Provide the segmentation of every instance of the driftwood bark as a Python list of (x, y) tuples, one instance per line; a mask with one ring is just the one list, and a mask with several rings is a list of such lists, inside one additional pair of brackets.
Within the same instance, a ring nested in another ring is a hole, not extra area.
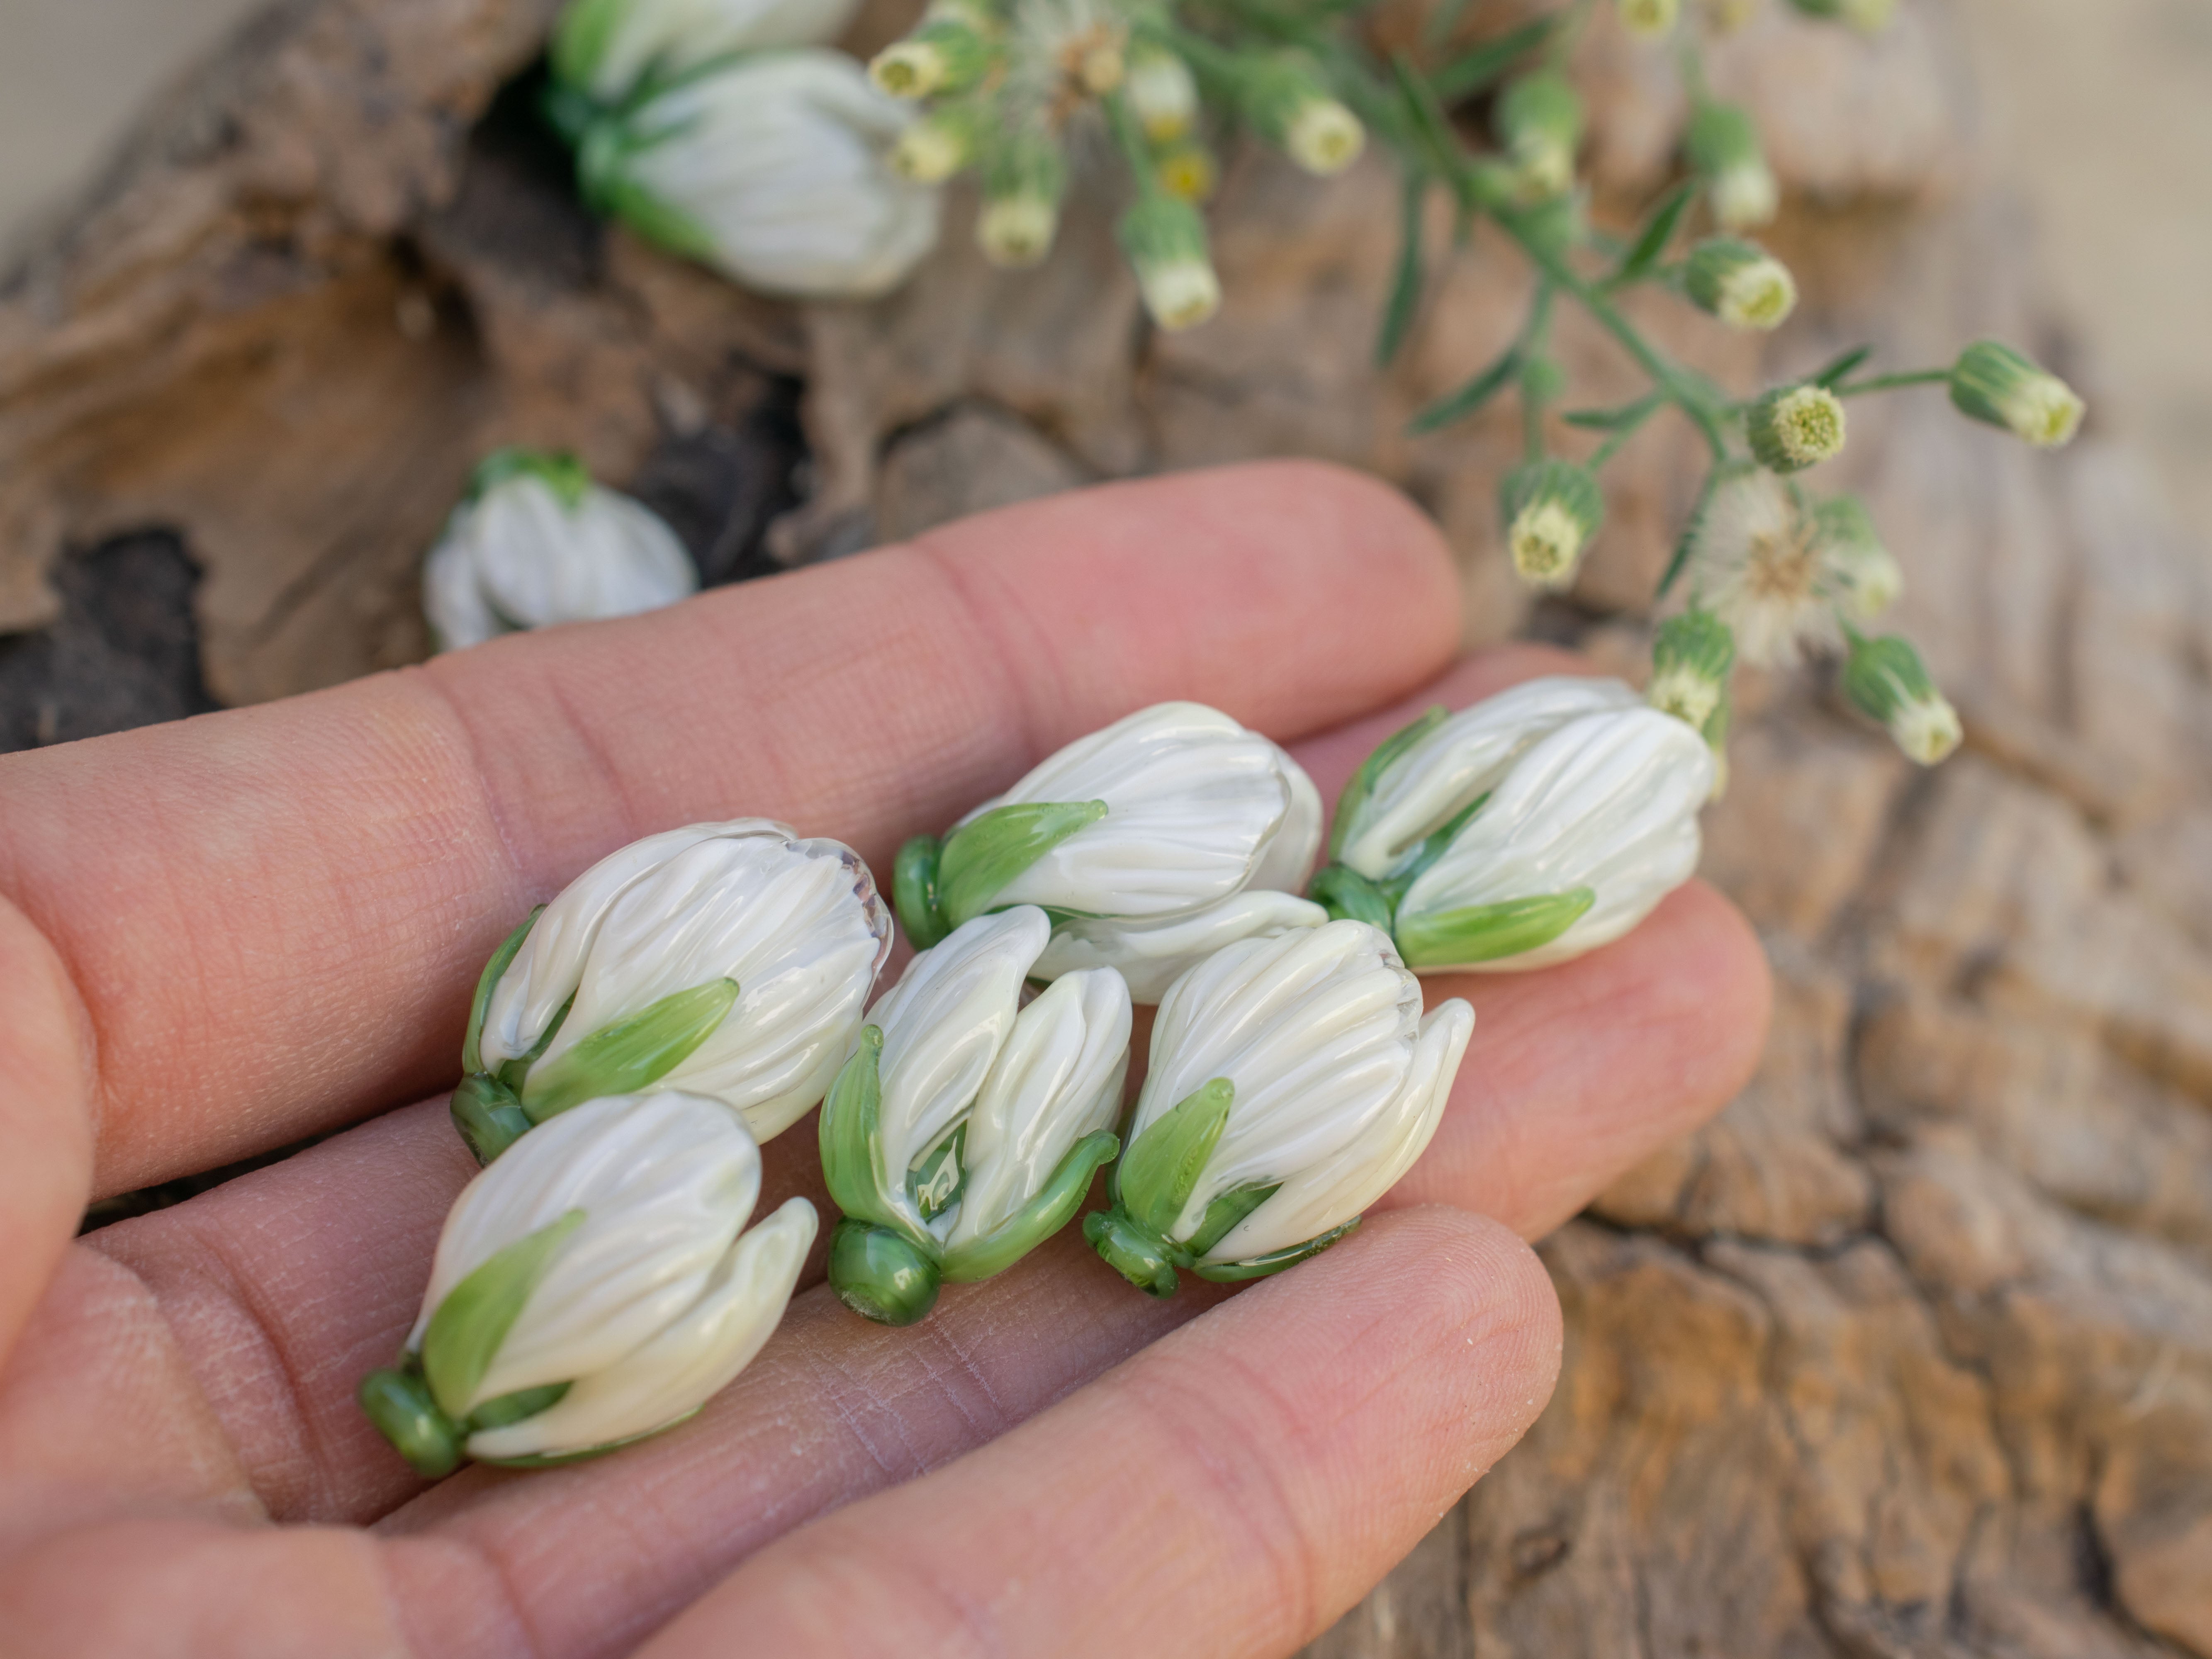
[[(1779, 981), (1776, 1029), (1759, 1079), (1714, 1125), (1632, 1173), (1543, 1247), (1568, 1311), (1568, 1362), (1557, 1399), (1529, 1437), (1315, 1656), (2212, 1656), (2212, 577), (2133, 455), (2096, 433), (2051, 459), (1955, 420), (1934, 394), (1856, 408), (1843, 481), (1864, 489), (1909, 575), (1902, 617), (1966, 714), (1966, 751), (1926, 775), (1839, 712), (1817, 672), (1752, 683), (1706, 866), (1762, 928)], [(588, 222), (502, 87), (536, 55), (552, 0), (301, 0), (270, 15), (164, 112), (84, 211), (0, 294), (0, 628), (45, 625), (87, 549), (126, 531), (173, 533), (205, 572), (196, 601), (206, 689), (232, 703), (303, 690), (420, 654), (413, 568), (474, 454), (500, 441), (568, 445), (667, 506), (714, 575), (848, 550), (969, 511), (1099, 477), (1269, 453), (1321, 454), (1382, 471), (1429, 507), (1465, 560), (1471, 643), (1532, 628), (1633, 667), (1652, 579), (1697, 476), (1687, 436), (1662, 422), (1631, 447), (1603, 547), (1571, 599), (1532, 611), (1500, 568), (1492, 492), (1515, 442), (1509, 417), (1414, 441), (1405, 416), (1486, 361), (1516, 324), (1526, 276), (1494, 239), (1431, 237), (1439, 282), (1401, 365), (1378, 374), (1370, 349), (1393, 248), (1395, 188), (1379, 159), (1325, 186), (1257, 154), (1237, 158), (1217, 214), (1227, 313), (1188, 337), (1150, 336), (1098, 214), (1079, 204), (1052, 264), (1028, 276), (992, 273), (969, 251), (957, 211), (944, 250), (905, 293), (872, 308), (767, 306)], [(1793, 204), (1771, 240), (1808, 280), (1803, 313), (1770, 343), (1748, 344), (1665, 302), (1644, 308), (1653, 331), (1731, 384), (1802, 369), (1864, 339), (1902, 365), (1989, 332), (2022, 341), (2094, 386), (2094, 367), (2036, 307), (2027, 233), (1977, 170), (1942, 4), (1928, 0), (1879, 46), (1769, 17), (1714, 56), (1716, 82), (1759, 106)], [(1601, 210), (1624, 217), (1662, 173), (1682, 112), (1656, 63), (1598, 28), (1577, 64), (1595, 102)], [(1603, 340), (1569, 325), (1562, 341), (1590, 402), (1638, 390)], [(799, 398), (809, 498), (792, 507)]]

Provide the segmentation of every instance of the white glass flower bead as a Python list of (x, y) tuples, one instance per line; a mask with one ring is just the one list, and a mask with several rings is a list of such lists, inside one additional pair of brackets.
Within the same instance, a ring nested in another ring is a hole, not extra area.
[(550, 54), (556, 79), (605, 106), (617, 105), (650, 84), (659, 84), (734, 52), (828, 45), (842, 33), (858, 9), (858, 0), (570, 0), (556, 27)]
[(428, 1291), (397, 1369), (371, 1373), (359, 1394), (370, 1419), (421, 1474), (436, 1478), (467, 1457), (526, 1466), (602, 1451), (674, 1425), (727, 1384), (757, 1354), (781, 1319), (817, 1224), (811, 1204), (795, 1197), (746, 1232), (760, 1187), (760, 1153), (740, 1119), (720, 1103), (669, 1091), (591, 1100), (544, 1127), (477, 1176), (455, 1201), (439, 1242)]
[(1071, 970), (1024, 1006), (1023, 990), (1050, 934), (1048, 917), (1032, 906), (974, 918), (915, 959), (871, 1013), (859, 1048), (824, 1101), (819, 1134), (830, 1192), (845, 1214), (832, 1236), (830, 1284), (853, 1310), (883, 1323), (909, 1324), (927, 1315), (942, 1283), (978, 1280), (1004, 1270), (1073, 1218), (1098, 1167), (1114, 1157), (1132, 1024), (1129, 989), (1112, 969)]
[(1292, 896), (1310, 868), (1321, 836), (1320, 797), (1303, 769), (1275, 744), (1206, 706), (1177, 702), (1150, 707), (1057, 751), (1006, 793), (969, 812), (946, 837), (911, 840), (900, 853), (895, 888), (901, 920), (917, 945), (927, 946), (973, 917), (1015, 904), (1039, 905), (1052, 915), (1056, 938), (1035, 969), (1044, 979), (1080, 966), (1122, 969), (1139, 1001), (1153, 999), (1190, 963), (1234, 939), (1316, 925), (1327, 919), (1321, 908)]
[(888, 158), (914, 112), (874, 88), (856, 61), (830, 51), (801, 49), (745, 55), (594, 121), (580, 139), (579, 162), (586, 198), (648, 239), (763, 292), (805, 298), (871, 298), (895, 288), (933, 247), (939, 233), (939, 193), (898, 174)]
[(867, 997), (890, 948), (890, 919), (860, 856), (835, 840), (800, 840), (785, 825), (751, 819), (696, 825), (644, 838), (596, 863), (514, 933), (483, 969), (462, 1053), (465, 1081), (453, 1102), (455, 1121), (480, 1158), (489, 1159), (522, 1132), (586, 1099), (657, 1085), (710, 1097), (740, 1115), (756, 1139), (770, 1139), (815, 1105), (852, 1049)]
[(1153, 1031), (1150, 1067), (1129, 1131), (1130, 1147), (1113, 1174), (1114, 1207), (1085, 1217), (1085, 1233), (1105, 1260), (1151, 1295), (1172, 1294), (1178, 1267), (1219, 1282), (1248, 1279), (1280, 1271), (1341, 1238), (1417, 1160), (1437, 1128), (1474, 1024), (1472, 1006), (1455, 998), (1423, 1018), (1420, 987), (1380, 929), (1348, 920), (1227, 947), (1182, 975), (1163, 999)]
[(1347, 787), (1339, 808), (1332, 865), (1316, 878), (1315, 891), (1333, 910), (1389, 927), (1407, 962), (1419, 971), (1526, 969), (1570, 959), (1625, 934), (1693, 872), (1701, 846), (1697, 812), (1711, 795), (1715, 760), (1701, 733), (1682, 720), (1648, 707), (1621, 682), (1552, 676), (1526, 683), (1452, 716), (1437, 709), (1379, 746)]
[(623, 617), (672, 605), (697, 590), (696, 569), (675, 533), (656, 514), (630, 498), (596, 485), (573, 457), (507, 449), (488, 458), (476, 471), (467, 498), (457, 507), (426, 560), (422, 579), (424, 611), (440, 650), (460, 649), (505, 634), (565, 623)]

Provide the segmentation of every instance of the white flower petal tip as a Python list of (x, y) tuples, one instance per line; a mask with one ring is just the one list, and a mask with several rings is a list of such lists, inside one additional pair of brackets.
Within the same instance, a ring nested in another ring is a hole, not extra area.
[(1188, 702), (1154, 705), (1059, 750), (1004, 794), (970, 811), (945, 838), (917, 837), (900, 852), (895, 888), (901, 920), (916, 945), (926, 947), (974, 917), (1011, 905), (1037, 905), (1054, 915), (1056, 937), (1034, 971), (1042, 979), (1080, 968), (1116, 967), (1129, 974), (1139, 1000), (1150, 1000), (1195, 957), (1236, 939), (1317, 921), (1318, 913), (1283, 902), (1304, 882), (1319, 846), (1322, 813), (1319, 794), (1302, 768), (1276, 744), (1215, 709)]
[(1716, 761), (1702, 734), (1684, 720), (1648, 707), (1620, 681), (1554, 677), (1528, 682), (1452, 716), (1438, 709), (1387, 740), (1353, 777), (1340, 803), (1332, 864), (1316, 878), (1314, 892), (1333, 913), (1388, 927), (1407, 963), (1419, 972), (1524, 970), (1571, 959), (1626, 933), (1694, 871), (1700, 844), (1697, 811), (1711, 796)]
[(739, 1115), (757, 1139), (772, 1139), (818, 1102), (854, 1044), (868, 995), (889, 951), (892, 921), (864, 862), (842, 842), (804, 839), (768, 819), (697, 824), (647, 837), (602, 859), (521, 926), (485, 966), (462, 1053), (468, 1080), (454, 1097), (454, 1119), (481, 1159), (496, 1156), (518, 1135), (583, 1100), (658, 1085), (712, 1097)]
[(1119, 973), (1103, 969), (1067, 970), (1024, 1007), (1023, 994), (1052, 934), (1043, 910), (1024, 905), (972, 919), (914, 959), (898, 984), (872, 1009), (860, 1043), (824, 1102), (819, 1129), (826, 1182), (844, 1215), (832, 1236), (830, 1282), (849, 1308), (883, 1324), (908, 1325), (927, 1315), (943, 1282), (986, 1279), (1012, 1265), (1073, 1219), (1098, 1168), (1114, 1157), (1133, 1020), (1129, 990)]
[(878, 90), (857, 62), (833, 51), (799, 49), (746, 54), (597, 118), (582, 135), (578, 157), (586, 198), (657, 245), (715, 268), (736, 282), (765, 293), (804, 299), (870, 299), (901, 283), (936, 245), (939, 226), (939, 191), (901, 174), (892, 160), (902, 134), (915, 118), (912, 108)]
[(425, 615), (440, 650), (462, 649), (506, 634), (564, 623), (620, 617), (671, 605), (697, 591), (697, 574), (690, 556), (670, 527), (642, 504), (593, 483), (572, 458), (505, 450), (480, 465), (470, 498), (456, 508), (424, 563), (422, 594)]
[(440, 1239), (428, 1288), (398, 1368), (370, 1374), (360, 1394), (371, 1420), (419, 1471), (435, 1477), (469, 1457), (528, 1466), (595, 1454), (664, 1430), (695, 1412), (751, 1361), (779, 1322), (817, 1225), (811, 1205), (796, 1198), (746, 1232), (761, 1182), (758, 1147), (737, 1115), (714, 1099), (667, 1091), (592, 1099), (544, 1124), (478, 1174), (455, 1201)]
[(1474, 1009), (1455, 998), (1423, 1018), (1419, 985), (1381, 929), (1343, 919), (1271, 939), (1245, 940), (1220, 951), (1176, 980), (1162, 1001), (1153, 1032), (1150, 1069), (1128, 1131), (1131, 1143), (1115, 1176), (1114, 1207), (1086, 1217), (1085, 1236), (1108, 1262), (1151, 1295), (1172, 1294), (1179, 1269), (1224, 1283), (1262, 1277), (1295, 1264), (1344, 1237), (1413, 1164), (1435, 1133), (1474, 1029)]

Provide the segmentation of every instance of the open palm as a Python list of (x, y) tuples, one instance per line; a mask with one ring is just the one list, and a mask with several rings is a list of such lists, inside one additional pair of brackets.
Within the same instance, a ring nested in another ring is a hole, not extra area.
[[(820, 1247), (777, 1336), (743, 1376), (684, 1427), (605, 1460), (524, 1476), (478, 1467), (426, 1488), (359, 1414), (356, 1383), (392, 1357), (416, 1313), (441, 1220), (472, 1169), (443, 1104), (475, 974), (517, 918), (614, 845), (684, 822), (760, 814), (852, 842), (882, 872), (902, 836), (939, 829), (1058, 745), (1148, 702), (1199, 699), (1291, 744), (1328, 796), (1409, 705), (1469, 700), (1551, 664), (1529, 651), (1451, 665), (1462, 604), (1435, 534), (1395, 495), (1347, 474), (1286, 464), (1102, 489), (963, 522), (908, 546), (699, 599), (654, 616), (525, 637), (289, 702), (0, 760), (0, 1648), (30, 1656), (523, 1654), (1263, 1655), (1294, 1649), (1366, 1590), (1520, 1435), (1547, 1399), (1559, 1356), (1557, 1304), (1527, 1247), (1629, 1164), (1724, 1102), (1755, 1056), (1767, 995), (1757, 947), (1732, 909), (1692, 884), (1624, 941), (1559, 969), (1429, 986), (1475, 1002), (1478, 1028), (1442, 1130), (1386, 1213), (1328, 1254), (1234, 1297), (1194, 1284), (1166, 1304), (1137, 1295), (1068, 1232), (996, 1280), (950, 1290), (926, 1325), (890, 1331), (852, 1317), (821, 1284)], [(84, 1201), (342, 1127), (313, 1149), (171, 1209), (70, 1242)], [(762, 1208), (820, 1186), (811, 1121), (769, 1145)]]

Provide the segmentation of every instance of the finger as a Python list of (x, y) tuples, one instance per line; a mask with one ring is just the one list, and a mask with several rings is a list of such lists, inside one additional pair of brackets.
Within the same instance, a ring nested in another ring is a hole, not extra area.
[(68, 966), (99, 1039), (98, 1187), (107, 1191), (213, 1164), (429, 1091), (450, 1078), (470, 986), (487, 954), (523, 913), (599, 854), (647, 831), (705, 818), (763, 814), (852, 841), (882, 869), (901, 834), (939, 827), (1060, 744), (1140, 704), (1174, 696), (1206, 700), (1285, 738), (1330, 724), (1400, 694), (1441, 666), (1454, 642), (1452, 574), (1437, 534), (1401, 497), (1353, 474), (1309, 465), (1273, 465), (1084, 491), (953, 526), (908, 546), (701, 598), (653, 616), (513, 639), (313, 696), (0, 760), (0, 880)]
[[(358, 1415), (351, 1393), (363, 1370), (386, 1363), (412, 1318), (443, 1212), (471, 1170), (435, 1102), (388, 1117), (182, 1206), (94, 1235), (94, 1244), (141, 1273), (207, 1372), (240, 1456), (273, 1512), (292, 1518), (361, 1518), (380, 1513), (419, 1486)], [(1391, 1202), (1442, 1201), (1494, 1215), (1533, 1237), (1583, 1205), (1618, 1170), (1720, 1108), (1755, 1060), (1765, 981), (1756, 945), (1724, 902), (1695, 888), (1671, 902), (1628, 939), (1562, 969), (1452, 981), (1481, 1007), (1476, 1036), (1437, 1137)], [(798, 1192), (826, 1208), (811, 1130), (805, 1125), (767, 1147), (763, 1208)], [(1333, 786), (1372, 742), (1373, 731), (1333, 736), (1302, 749)], [(1488, 659), (1455, 670), (1431, 690), (1452, 699), (1497, 689)], [(1529, 653), (1513, 653), (1506, 671), (1553, 665)], [(360, 1295), (332, 1296), (324, 1287), (359, 1279)]]
[(6, 987), (6, 1012), (0, 1019), (0, 1146), (7, 1149), (0, 1168), (18, 1172), (14, 1182), (0, 1172), (0, 1355), (3, 1355), (34, 1305), (83, 1212), (94, 1163), (89, 1026), (59, 958), (42, 935), (12, 906), (0, 900), (0, 987)]
[(1549, 1395), (1559, 1359), (1560, 1320), (1548, 1279), (1526, 1248), (1502, 1228), (1445, 1209), (1392, 1216), (1312, 1262), (1213, 1310), (1012, 1432), (932, 1474), (808, 1525), (756, 1554), (644, 1649), (653, 1659), (749, 1652), (934, 1655), (1222, 1656), (1284, 1654), (1320, 1632), (1390, 1567), (1526, 1429)]

